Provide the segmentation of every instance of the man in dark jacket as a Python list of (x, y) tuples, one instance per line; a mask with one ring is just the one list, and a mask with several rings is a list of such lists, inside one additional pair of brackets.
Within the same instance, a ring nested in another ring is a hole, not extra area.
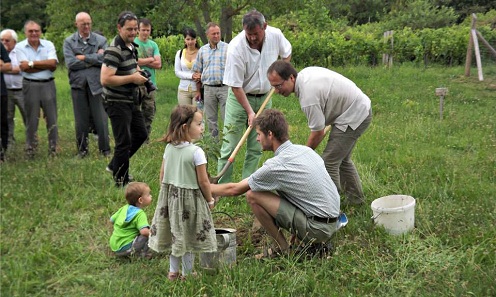
[(90, 119), (92, 116), (98, 136), (98, 145), (101, 155), (110, 156), (108, 121), (108, 117), (104, 109), (101, 97), (102, 89), (100, 78), (101, 67), (103, 60), (103, 54), (107, 46), (107, 42), (106, 38), (91, 31), (92, 20), (89, 14), (85, 12), (79, 12), (76, 16), (75, 24), (78, 31), (65, 39), (63, 48), (66, 65), (68, 69), (69, 80), (71, 87), (75, 124), (77, 147), (79, 157), (84, 158), (88, 153), (88, 134), (90, 123)]

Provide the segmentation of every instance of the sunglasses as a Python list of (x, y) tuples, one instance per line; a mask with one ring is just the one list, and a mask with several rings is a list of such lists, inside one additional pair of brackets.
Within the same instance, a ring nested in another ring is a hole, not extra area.
[(131, 13), (127, 13), (125, 14), (119, 18), (118, 23), (120, 23), (127, 20), (137, 20), (137, 16), (135, 14)]

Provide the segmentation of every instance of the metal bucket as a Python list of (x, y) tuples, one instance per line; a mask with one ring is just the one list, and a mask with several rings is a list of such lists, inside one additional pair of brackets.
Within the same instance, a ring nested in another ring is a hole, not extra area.
[(216, 231), (217, 247), (218, 251), (209, 253), (200, 253), (200, 267), (208, 271), (208, 270), (215, 271), (222, 267), (232, 267), (236, 262), (236, 249), (237, 245), (236, 240), (236, 229), (228, 228), (216, 228), (215, 231)]

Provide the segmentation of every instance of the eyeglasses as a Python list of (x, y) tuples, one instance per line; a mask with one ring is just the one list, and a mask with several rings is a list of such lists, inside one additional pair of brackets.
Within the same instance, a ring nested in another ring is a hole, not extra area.
[(10, 39), (0, 39), (1, 42), (9, 42), (12, 40)]
[(273, 85), (274, 88), (280, 90), (285, 82), (288, 80), (286, 79), (287, 80), (282, 80), (284, 81), (279, 84), (275, 85)]
[(125, 14), (119, 18), (118, 24), (119, 23), (123, 22), (121, 21), (130, 20), (137, 20), (137, 16), (135, 14), (131, 13), (127, 13)]
[(31, 33), (38, 33), (42, 30), (29, 30), (26, 32)]

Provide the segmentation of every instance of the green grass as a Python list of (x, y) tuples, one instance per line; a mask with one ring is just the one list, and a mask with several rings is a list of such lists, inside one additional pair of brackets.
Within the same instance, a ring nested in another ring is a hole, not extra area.
[[(60, 153), (56, 158), (47, 158), (46, 130), (40, 125), (39, 134), (41, 141), (35, 160), (27, 160), (23, 154), (24, 135), (20, 115), (16, 119), (16, 144), (8, 153), (8, 161), (1, 166), (1, 296), (494, 296), (496, 292), (496, 194), (496, 68), (493, 64), (484, 67), (485, 82), (479, 82), (475, 75), (464, 77), (462, 67), (449, 68), (435, 67), (424, 69), (409, 65), (397, 66), (392, 69), (360, 67), (335, 69), (351, 79), (371, 97), (374, 117), (371, 127), (359, 141), (353, 156), (362, 178), (368, 204), (378, 197), (393, 194), (406, 194), (416, 198), (416, 229), (404, 236), (391, 236), (371, 222), (372, 211), (368, 205), (347, 211), (350, 223), (336, 234), (333, 241), (336, 251), (331, 258), (300, 261), (295, 257), (259, 262), (252, 257), (257, 251), (246, 231), (250, 226), (251, 215), (243, 198), (224, 198), (215, 209), (236, 216), (239, 241), (237, 266), (214, 275), (201, 274), (199, 280), (171, 283), (166, 280), (169, 265), (167, 256), (146, 260), (121, 261), (113, 258), (107, 245), (111, 230), (108, 217), (124, 203), (123, 192), (113, 187), (111, 176), (104, 171), (108, 160), (98, 155), (95, 141), (91, 141), (90, 156), (82, 160), (76, 158), (73, 112), (66, 72), (63, 68), (56, 71), (59, 113)], [(131, 171), (136, 179), (149, 183), (156, 203), (159, 189), (159, 169), (164, 148), (163, 143), (153, 142), (142, 147), (131, 161)], [(170, 111), (176, 102), (177, 81), (171, 68), (158, 73), (157, 113), (151, 139), (157, 139), (165, 132)], [(292, 142), (304, 144), (309, 133), (304, 116), (295, 97), (284, 98), (274, 95), (273, 106), (285, 112), (290, 125)], [(444, 120), (439, 120), (439, 99), (435, 94), (436, 87), (447, 87), (450, 93), (445, 97)], [(235, 180), (240, 180), (242, 150), (235, 165)], [(146, 211), (151, 219), (154, 209), (153, 203)], [(214, 176), (215, 161), (209, 167)], [(271, 157), (272, 153), (264, 152), (264, 159)]]

